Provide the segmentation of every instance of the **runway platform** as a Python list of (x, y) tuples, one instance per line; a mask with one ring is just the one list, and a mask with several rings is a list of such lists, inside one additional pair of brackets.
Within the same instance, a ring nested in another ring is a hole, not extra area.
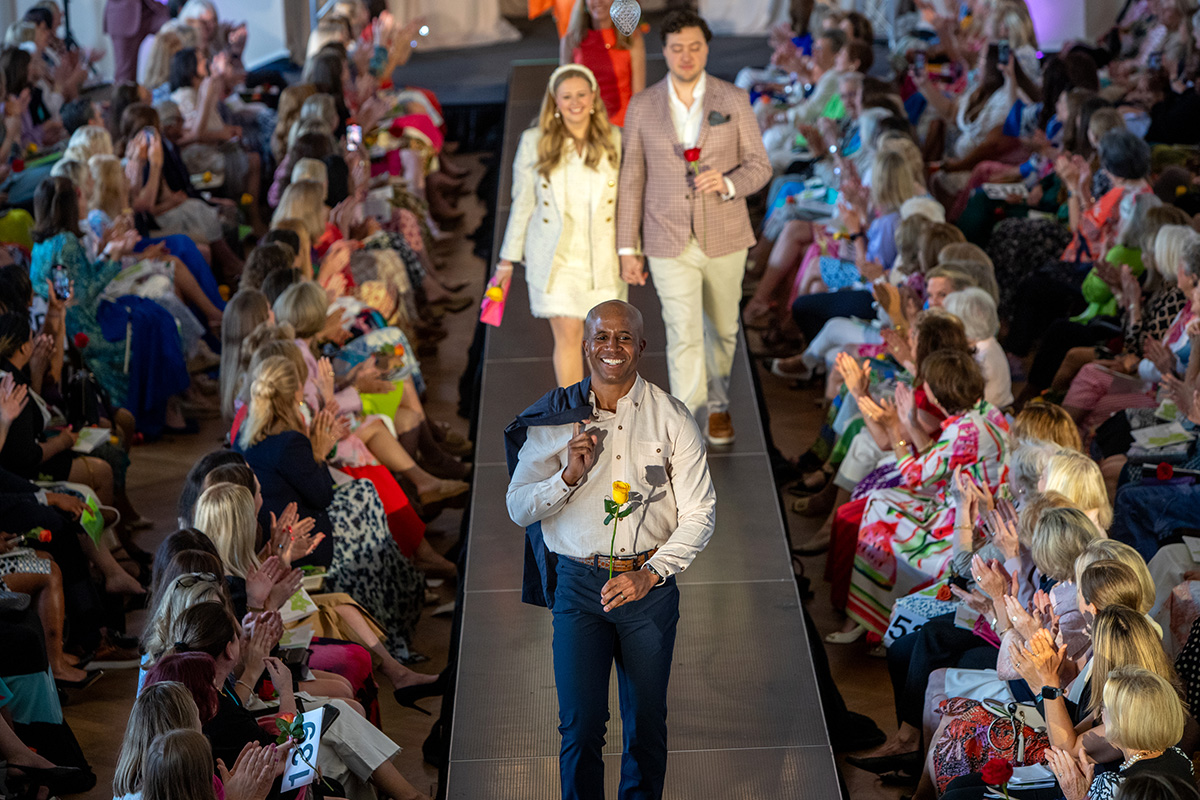
[[(733, 446), (710, 450), (709, 462), (718, 497), (716, 532), (709, 546), (679, 578), (681, 610), (669, 695), (667, 798), (786, 799), (825, 800), (839, 797), (838, 779), (816, 687), (809, 647), (743, 341), (733, 368), (732, 403), (739, 438)], [(456, 800), (551, 800), (559, 797), (557, 703), (551, 657), (551, 613), (520, 602), (524, 532), (509, 520), (504, 506), (507, 479), (501, 432), (513, 417), (553, 386), (550, 331), (547, 321), (532, 319), (518, 268), (501, 328), (489, 330), (484, 356), (475, 476), (457, 642), (458, 653), (445, 796)], [(512, 67), (509, 83), (497, 219), (496, 250), (507, 219), (512, 160), (520, 133), (534, 117), (553, 63), (520, 62)], [(644, 378), (668, 387), (660, 306), (653, 288), (632, 289), (629, 299), (646, 315), (648, 350), (641, 364)], [(605, 752), (607, 796), (616, 797), (622, 736), (614, 669), (610, 692), (610, 723)], [(651, 65), (651, 82), (662, 75), (662, 63)]]

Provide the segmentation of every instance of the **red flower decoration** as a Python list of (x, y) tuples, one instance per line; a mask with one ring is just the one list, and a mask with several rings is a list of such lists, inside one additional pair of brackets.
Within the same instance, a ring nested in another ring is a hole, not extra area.
[(1173, 465), (1163, 462), (1156, 467), (1156, 478), (1163, 481), (1171, 480), (1174, 475)]
[(939, 601), (946, 602), (952, 600), (953, 594), (949, 586), (949, 585), (944, 584), (937, 589), (936, 598)]
[(23, 159), (19, 158), (14, 158), (11, 163), (11, 168), (14, 173), (19, 173), (24, 171), (25, 167), (25, 163)]
[(38, 541), (43, 543), (47, 543), (51, 541), (52, 537), (51, 531), (47, 529), (42, 529), (38, 534)]
[(77, 349), (84, 349), (90, 342), (89, 336), (82, 332), (78, 332), (73, 338), (73, 343)]
[(294, 722), (296, 715), (290, 712), (288, 713), (277, 714), (277, 719), (281, 720), (289, 724), (289, 725)]
[(981, 777), (986, 784), (997, 786), (1001, 786), (1007, 784), (1013, 773), (1013, 765), (1005, 759), (996, 757), (989, 760), (983, 767), (981, 771)]
[(701, 156), (701, 149), (697, 147), (684, 150), (684, 157), (687, 162), (692, 163), (697, 162)]

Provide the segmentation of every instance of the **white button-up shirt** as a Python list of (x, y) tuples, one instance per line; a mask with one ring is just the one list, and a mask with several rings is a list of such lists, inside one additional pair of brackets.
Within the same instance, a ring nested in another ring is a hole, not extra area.
[(593, 468), (572, 488), (561, 478), (568, 462), (567, 446), (573, 435), (573, 425), (530, 427), (507, 492), (507, 507), (512, 521), (524, 527), (540, 520), (545, 544), (555, 554), (585, 558), (595, 555), (609, 556), (613, 533), (612, 523), (605, 527), (604, 499), (612, 496), (612, 482), (620, 480), (630, 484), (630, 504), (635, 510), (617, 524), (614, 554), (626, 557), (659, 548), (649, 563), (664, 578), (684, 570), (710, 540), (715, 524), (715, 492), (707, 466), (704, 443), (694, 419), (681, 402), (639, 376), (630, 391), (618, 401), (615, 413), (599, 409), (592, 393), (593, 417), (585, 429), (599, 436)]
[(690, 107), (685, 105), (678, 95), (672, 78), (668, 78), (668, 89), (670, 104), (670, 111), (678, 139), (684, 148), (694, 148), (698, 142), (703, 116), (703, 102), (706, 89), (706, 74), (702, 72), (696, 83), (692, 93), (692, 103)]

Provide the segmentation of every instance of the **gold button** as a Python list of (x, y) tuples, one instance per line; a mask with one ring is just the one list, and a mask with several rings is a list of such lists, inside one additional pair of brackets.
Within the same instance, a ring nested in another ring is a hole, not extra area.
[(549, 204), (548, 201), (544, 201), (544, 206), (547, 206), (547, 208)]
[(611, 222), (612, 221), (612, 217), (610, 216), (611, 217), (607, 217), (605, 221), (607, 222)]
[(661, 453), (661, 448), (657, 449), (656, 448), (656, 453)]
[(616, 459), (620, 461), (621, 455), (618, 455), (620, 454), (616, 455)]
[(613, 204), (614, 202), (614, 200), (612, 199), (607, 200), (608, 204)]
[(611, 180), (607, 182), (609, 187), (613, 187), (615, 184), (615, 182)]
[(543, 222), (547, 224), (548, 224), (549, 221), (548, 218), (543, 218)]
[(547, 183), (543, 183), (542, 186), (543, 189), (545, 189), (549, 188)]
[(618, 430), (622, 430), (623, 428), (623, 426), (619, 425), (618, 428)]

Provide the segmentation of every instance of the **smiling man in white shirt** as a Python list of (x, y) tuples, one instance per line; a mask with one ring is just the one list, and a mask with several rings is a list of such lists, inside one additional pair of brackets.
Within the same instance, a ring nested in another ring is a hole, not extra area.
[[(608, 717), (608, 683), (614, 659), (622, 687), (621, 712), (624, 728), (620, 797), (661, 798), (666, 767), (666, 695), (678, 618), (679, 597), (674, 576), (688, 567), (713, 534), (716, 500), (699, 428), (685, 405), (638, 375), (637, 366), (646, 345), (640, 311), (625, 302), (611, 300), (592, 309), (585, 322), (584, 353), (592, 376), (576, 387), (591, 405), (574, 422), (530, 426), (514, 467), (506, 502), (512, 521), (526, 527), (540, 524), (547, 555), (545, 569), (554, 571), (553, 591), (547, 599), (554, 618), (553, 654), (561, 730), (560, 770), (563, 800), (598, 800), (604, 797), (602, 751)], [(617, 481), (628, 484), (629, 512), (614, 529), (605, 523), (605, 503)]]

